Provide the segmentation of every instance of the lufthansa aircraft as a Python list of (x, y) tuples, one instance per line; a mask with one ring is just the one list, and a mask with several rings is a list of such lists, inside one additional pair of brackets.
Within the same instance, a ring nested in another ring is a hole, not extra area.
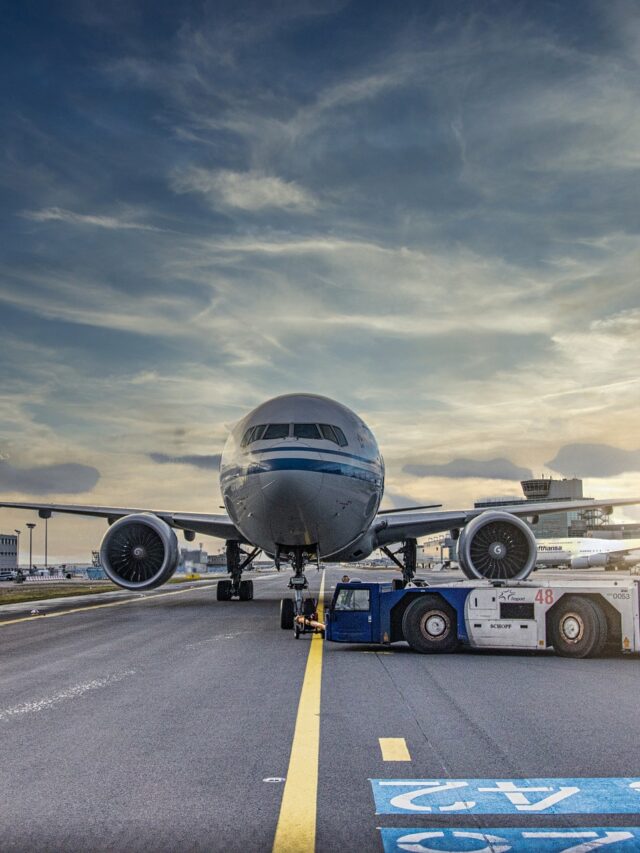
[(442, 511), (429, 507), (379, 511), (384, 485), (384, 463), (373, 433), (353, 411), (329, 398), (308, 394), (291, 394), (268, 400), (245, 416), (232, 430), (221, 458), (220, 485), (227, 515), (149, 509), (0, 501), (0, 506), (37, 510), (44, 519), (56, 512), (107, 518), (109, 525), (100, 549), (102, 567), (113, 582), (129, 590), (147, 590), (165, 583), (176, 570), (180, 554), (175, 529), (181, 529), (189, 542), (199, 533), (225, 539), (229, 579), (218, 583), (218, 600), (253, 598), (253, 582), (242, 578), (243, 572), (261, 550), (274, 559), (278, 568), (286, 561), (294, 572), (288, 584), (296, 595), (281, 602), (281, 626), (290, 629), (296, 616), (314, 608), (315, 602), (304, 600), (303, 592), (308, 586), (304, 571), (307, 563), (359, 561), (380, 547), (402, 570), (401, 586), (413, 580), (416, 567), (416, 539), (448, 529), (458, 541), (458, 560), (467, 577), (496, 581), (524, 579), (536, 564), (536, 541), (522, 517), (536, 518), (541, 513), (637, 503), (637, 500), (544, 502), (502, 507), (500, 511), (464, 510)]
[[(583, 569), (594, 567), (615, 569), (628, 567), (640, 563), (640, 539), (617, 540), (585, 537), (570, 537), (555, 539), (541, 539), (537, 541), (537, 565), (545, 567), (568, 567), (572, 569)], [(636, 556), (631, 556), (634, 551)]]

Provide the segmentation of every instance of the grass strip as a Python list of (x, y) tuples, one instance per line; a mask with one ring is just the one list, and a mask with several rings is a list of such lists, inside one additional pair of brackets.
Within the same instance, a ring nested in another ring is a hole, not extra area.
[[(122, 591), (122, 588), (109, 581), (58, 581), (49, 583), (45, 581), (27, 582), (20, 584), (13, 584), (9, 586), (0, 587), (0, 605), (51, 599), (56, 599), (86, 595), (93, 595), (108, 592)], [(173, 578), (167, 583), (172, 584), (189, 583), (182, 578)]]

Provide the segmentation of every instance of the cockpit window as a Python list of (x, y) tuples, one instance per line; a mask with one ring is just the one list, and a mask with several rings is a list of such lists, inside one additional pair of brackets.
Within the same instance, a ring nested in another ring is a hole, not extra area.
[(342, 430), (338, 426), (333, 426), (333, 429), (337, 437), (339, 445), (344, 447), (348, 444), (347, 440)]
[(272, 440), (289, 437), (289, 424), (269, 424), (262, 438), (264, 440)]
[(293, 425), (293, 434), (295, 438), (320, 440), (321, 436), (318, 427), (315, 423), (301, 423)]
[(266, 425), (256, 425), (247, 429), (244, 435), (241, 442), (241, 446), (245, 447), (249, 444), (257, 440), (260, 440), (265, 429), (266, 429)]
[(328, 440), (338, 444), (338, 440), (335, 434), (333, 427), (327, 424), (321, 424), (319, 425), (323, 438), (326, 440)]

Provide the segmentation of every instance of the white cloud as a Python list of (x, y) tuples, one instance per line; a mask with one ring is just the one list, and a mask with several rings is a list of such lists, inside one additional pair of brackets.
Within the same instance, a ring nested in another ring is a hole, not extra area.
[(257, 211), (268, 208), (292, 209), (301, 212), (310, 212), (317, 207), (317, 202), (311, 194), (294, 182), (256, 171), (238, 172), (227, 170), (211, 170), (195, 167), (191, 167), (174, 175), (172, 179), (172, 188), (178, 193), (193, 192), (205, 195), (214, 206), (218, 205), (249, 211)]
[(60, 221), (71, 225), (90, 226), (112, 230), (128, 229), (146, 231), (159, 231), (163, 229), (121, 217), (89, 214), (80, 214), (58, 207), (51, 207), (38, 210), (23, 210), (20, 215), (24, 218), (38, 222)]

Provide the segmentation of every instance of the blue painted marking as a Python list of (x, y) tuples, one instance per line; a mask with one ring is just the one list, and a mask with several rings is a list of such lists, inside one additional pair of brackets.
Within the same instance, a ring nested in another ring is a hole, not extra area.
[(574, 778), (494, 779), (413, 779), (371, 780), (377, 814), (579, 814), (623, 814), (640, 812), (640, 778), (618, 778)]
[(526, 828), (467, 828), (451, 829), (419, 828), (409, 829), (380, 829), (385, 853), (466, 853), (581, 853), (608, 848), (614, 851), (640, 851), (640, 827), (600, 827), (570, 828), (559, 827), (547, 828), (530, 827)]
[(303, 458), (275, 458), (252, 463), (246, 466), (232, 466), (221, 473), (221, 481), (237, 476), (245, 476), (281, 470), (288, 470), (311, 471), (319, 473), (345, 476), (370, 482), (379, 485), (383, 482), (379, 473), (331, 460), (322, 460)]

